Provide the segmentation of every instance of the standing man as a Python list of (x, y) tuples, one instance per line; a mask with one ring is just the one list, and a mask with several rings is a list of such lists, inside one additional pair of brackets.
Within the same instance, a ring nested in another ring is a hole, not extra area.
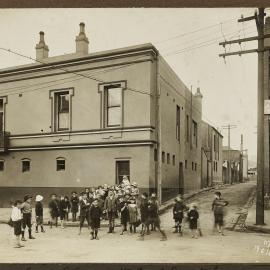
[(32, 229), (31, 231), (32, 225), (32, 205), (31, 207), (32, 196), (28, 195), (27, 194), (24, 198), (24, 202), (21, 210), (23, 215), (22, 224), (22, 241), (26, 241), (25, 236), (25, 232), (26, 226), (28, 227), (29, 239), (35, 239), (32, 235)]
[(223, 231), (224, 221), (224, 207), (228, 205), (229, 203), (222, 198), (221, 199), (221, 194), (219, 191), (215, 192), (215, 198), (212, 204), (212, 210), (214, 213), (214, 232), (217, 227), (219, 234), (224, 235)]
[(117, 211), (117, 200), (114, 194), (113, 190), (109, 190), (107, 198), (105, 199), (104, 208), (105, 212), (106, 210), (108, 221), (109, 219), (109, 229), (108, 233), (114, 233), (114, 229), (115, 223), (114, 223)]
[(79, 231), (79, 235), (81, 234), (81, 230), (83, 226), (85, 220), (86, 220), (89, 228), (90, 228), (89, 215), (90, 202), (89, 201), (87, 197), (87, 193), (83, 192), (85, 193), (82, 193), (82, 200), (80, 202), (80, 218)]

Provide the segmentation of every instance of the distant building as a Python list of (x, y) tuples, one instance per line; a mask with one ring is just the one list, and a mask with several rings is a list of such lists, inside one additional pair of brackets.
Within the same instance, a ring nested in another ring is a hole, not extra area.
[(223, 137), (221, 133), (216, 129), (214, 127), (203, 121), (202, 122), (202, 178), (201, 187), (207, 187), (222, 183), (222, 174), (223, 156), (222, 147)]
[[(240, 176), (241, 152), (240, 150), (228, 149), (228, 146), (224, 146), (226, 147), (223, 147), (223, 182), (228, 184), (240, 182)], [(229, 160), (231, 163), (231, 181), (230, 183), (229, 174)]]
[(147, 44), (88, 54), (88, 42), (82, 22), (79, 34), (76, 38), (76, 53), (49, 58), (49, 49), (44, 40), (44, 33), (40, 32), (40, 40), (36, 47), (36, 63), (8, 68), (0, 70), (0, 189), (1, 207), (10, 200), (20, 197), (27, 193), (34, 194), (40, 193), (47, 198), (52, 192), (69, 195), (72, 190), (80, 191), (85, 187), (97, 186), (104, 184), (113, 185), (121, 182), (123, 175), (127, 175), (131, 181), (137, 182), (142, 190), (147, 192), (156, 191), (159, 197), (164, 201), (179, 193), (198, 190), (201, 185), (201, 124), (202, 96), (199, 89), (194, 95), (183, 83), (152, 44)]

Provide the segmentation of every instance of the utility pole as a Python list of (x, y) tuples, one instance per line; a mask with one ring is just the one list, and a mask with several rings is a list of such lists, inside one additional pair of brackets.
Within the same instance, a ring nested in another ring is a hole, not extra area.
[(238, 127), (236, 125), (232, 125), (228, 124), (227, 126), (222, 126), (223, 129), (227, 129), (228, 131), (228, 178), (229, 184), (232, 184), (231, 169), (231, 148), (230, 144), (231, 136), (231, 129)]
[(244, 160), (243, 145), (243, 134), (241, 134), (241, 138), (240, 151), (240, 163), (239, 172), (240, 170), (239, 181), (242, 182), (243, 182), (244, 176), (243, 177), (244, 172), (243, 169), (244, 163), (243, 165)]
[(257, 28), (258, 36), (257, 36), (235, 40), (225, 41), (218, 44), (224, 47), (229, 44), (240, 44), (244, 42), (258, 40), (258, 47), (257, 49), (242, 51), (221, 54), (218, 56), (225, 58), (226, 56), (237, 55), (241, 56), (242, 54), (258, 52), (258, 94), (257, 129), (257, 189), (256, 212), (256, 225), (264, 225), (264, 90), (263, 86), (264, 80), (264, 51), (270, 49), (264, 47), (264, 39), (270, 37), (270, 34), (264, 35), (264, 19), (265, 15), (264, 8), (259, 8), (259, 15), (256, 10), (254, 16), (239, 19), (238, 22), (242, 22), (246, 21), (255, 20)]

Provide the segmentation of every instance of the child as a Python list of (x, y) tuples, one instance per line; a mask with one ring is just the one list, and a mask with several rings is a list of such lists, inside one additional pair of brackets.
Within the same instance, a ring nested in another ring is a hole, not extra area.
[(68, 206), (66, 200), (65, 202), (65, 198), (62, 194), (60, 197), (59, 208), (60, 220), (61, 224), (61, 228), (64, 228), (64, 222), (66, 215), (68, 212)]
[(88, 224), (88, 228), (90, 226), (89, 219), (89, 210), (90, 204), (88, 199), (87, 198), (87, 193), (83, 192), (85, 193), (82, 193), (82, 200), (80, 202), (80, 218), (79, 231), (79, 235), (81, 234), (81, 230), (83, 226), (85, 220), (86, 220)]
[(223, 229), (224, 223), (223, 218), (224, 220), (224, 207), (228, 205), (229, 203), (221, 198), (221, 194), (218, 190), (216, 193), (215, 191), (215, 198), (212, 204), (212, 210), (214, 213), (214, 230), (215, 230), (217, 226), (218, 228), (219, 235), (220, 234), (224, 236)]
[(147, 193), (143, 193), (141, 196), (140, 211), (142, 226), (141, 235), (145, 227), (147, 231), (146, 234), (150, 234), (149, 227), (148, 225), (147, 227), (148, 211), (148, 195)]
[(110, 190), (106, 199), (105, 198), (104, 209), (106, 211), (108, 220), (109, 220), (109, 229), (108, 233), (114, 233), (115, 219), (117, 211), (117, 199), (114, 194), (113, 190)]
[[(157, 213), (158, 211), (158, 204), (157, 197), (156, 193), (152, 193), (151, 195), (151, 199), (154, 204), (155, 202), (157, 209)], [(151, 231), (156, 231), (156, 227), (154, 223), (149, 224), (151, 225)]]
[(151, 224), (156, 225), (154, 226), (158, 229), (162, 236), (161, 241), (166, 241), (167, 239), (167, 237), (164, 230), (161, 228), (161, 224), (160, 219), (158, 213), (158, 207), (155, 199), (151, 198), (148, 203), (148, 216), (147, 220), (146, 225), (142, 231), (141, 235), (140, 240), (144, 240), (145, 231), (148, 225), (149, 226)]
[(57, 228), (58, 224), (59, 210), (59, 206), (57, 200), (56, 194), (52, 194), (51, 196), (51, 200), (48, 205), (51, 218), (50, 223), (50, 227), (51, 229), (54, 221)]
[(22, 241), (26, 241), (25, 237), (25, 232), (26, 226), (28, 227), (29, 239), (35, 239), (32, 235), (32, 229), (31, 231), (32, 225), (32, 205), (31, 207), (32, 196), (28, 195), (27, 194), (24, 198), (24, 203), (22, 204), (22, 208), (21, 208), (23, 216), (22, 223)]
[(102, 212), (98, 204), (98, 200), (96, 199), (94, 199), (90, 208), (89, 213), (89, 217), (91, 229), (91, 240), (95, 240), (93, 239), (99, 240), (98, 235), (98, 230), (100, 227), (100, 222), (102, 214)]
[(72, 221), (75, 222), (77, 217), (77, 215), (79, 208), (79, 199), (76, 192), (72, 192), (72, 195), (70, 201), (71, 205)]
[(182, 221), (184, 217), (184, 211), (186, 211), (188, 210), (187, 206), (183, 203), (183, 200), (181, 196), (182, 195), (178, 195), (176, 199), (175, 198), (175, 203), (173, 209), (173, 216), (175, 223), (175, 229), (174, 233), (180, 233), (181, 237), (183, 235), (182, 230)]
[(136, 233), (136, 224), (138, 220), (138, 208), (136, 204), (136, 202), (134, 198), (132, 198), (131, 197), (130, 202), (128, 206), (129, 218), (130, 229), (130, 233), (132, 233), (132, 232)]
[(65, 214), (65, 220), (68, 221), (69, 221), (69, 213), (71, 209), (71, 204), (67, 195), (66, 197), (65, 195), (64, 200), (65, 201), (67, 208), (67, 210)]
[(188, 217), (190, 229), (191, 229), (192, 237), (192, 238), (196, 238), (196, 239), (198, 238), (197, 234), (198, 224), (199, 214), (197, 210), (197, 206), (193, 203), (191, 206), (191, 208), (188, 213)]
[(22, 205), (22, 201), (18, 200), (16, 200), (13, 207), (11, 215), (11, 219), (13, 224), (14, 230), (14, 234), (16, 238), (16, 245), (13, 247), (18, 248), (24, 247), (20, 242), (20, 237), (22, 230), (21, 232), (22, 222), (22, 215), (21, 211)]
[(43, 196), (39, 195), (37, 195), (36, 198), (35, 212), (36, 218), (36, 233), (38, 233), (38, 226), (42, 227), (41, 228), (41, 232), (44, 233), (45, 231), (43, 227), (43, 206), (42, 204)]
[(122, 197), (120, 197), (119, 200), (119, 206), (118, 204), (121, 219), (122, 231), (120, 235), (123, 235), (124, 232), (127, 231), (127, 224), (129, 219), (129, 215), (128, 204), (126, 200)]

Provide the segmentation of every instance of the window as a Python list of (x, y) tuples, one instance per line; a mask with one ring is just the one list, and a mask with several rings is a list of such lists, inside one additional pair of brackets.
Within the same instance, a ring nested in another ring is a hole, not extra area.
[(0, 132), (3, 132), (4, 130), (4, 99), (2, 98), (0, 98)]
[(66, 168), (65, 164), (66, 166), (65, 162), (65, 159), (63, 158), (57, 158), (56, 163), (56, 170), (59, 171), (65, 171), (65, 166)]
[(71, 98), (73, 94), (73, 88), (69, 88), (71, 89), (59, 90), (55, 90), (51, 91), (50, 99), (51, 98), (52, 99), (53, 109), (52, 125), (52, 129), (54, 132), (63, 131), (67, 131), (71, 130)]
[(197, 148), (197, 143), (198, 129), (197, 124), (193, 119), (192, 124), (192, 128), (193, 132), (192, 133), (192, 139), (193, 137), (192, 142)]
[(158, 160), (158, 156), (157, 149), (154, 149), (154, 161), (157, 161)]
[(26, 159), (25, 159), (23, 160), (22, 161), (22, 172), (26, 172), (30, 171), (30, 160)]
[(124, 160), (126, 161), (116, 161), (116, 183), (119, 184), (123, 181), (123, 177), (126, 176), (127, 176), (130, 181), (130, 161), (128, 161)]
[(186, 115), (186, 142), (189, 142), (190, 133), (189, 132), (189, 115)]
[(192, 162), (192, 172), (194, 169), (194, 162)]
[(197, 171), (197, 163), (195, 163), (195, 171)]
[(4, 161), (2, 160), (0, 160), (0, 171), (4, 171)]
[(65, 92), (57, 94), (57, 130), (61, 131), (62, 130), (69, 130), (69, 115), (70, 111), (69, 100), (69, 94), (68, 92)]
[(185, 160), (185, 169), (187, 169), (188, 163), (187, 165), (187, 160)]
[(170, 164), (170, 155), (171, 154), (167, 153), (167, 164)]
[(162, 163), (165, 163), (165, 152), (163, 150), (162, 155)]
[(177, 104), (176, 109), (176, 138), (180, 143), (180, 108)]
[(105, 110), (106, 110), (105, 115), (106, 115), (105, 120), (106, 121), (105, 125), (106, 127), (110, 127), (121, 126), (122, 124), (122, 88), (114, 86), (111, 86), (106, 88), (105, 97), (105, 105), (106, 103)]
[(175, 155), (173, 155), (173, 166), (175, 166)]

